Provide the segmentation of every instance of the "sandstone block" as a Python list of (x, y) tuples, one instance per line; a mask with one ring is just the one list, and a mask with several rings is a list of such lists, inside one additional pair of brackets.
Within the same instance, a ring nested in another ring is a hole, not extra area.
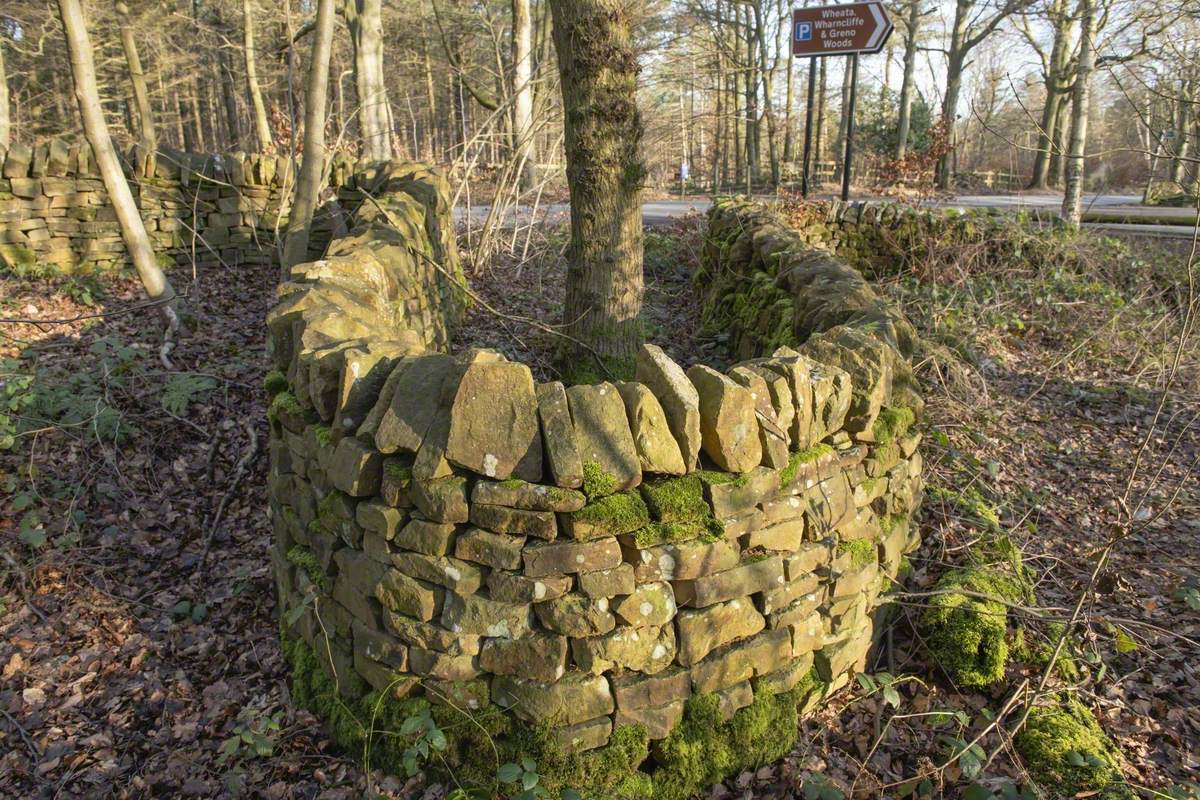
[(682, 720), (685, 704), (684, 700), (677, 700), (666, 705), (653, 708), (625, 709), (618, 709), (613, 719), (614, 728), (619, 728), (625, 725), (640, 725), (645, 728), (650, 739), (655, 740), (666, 738), (678, 723)]
[(612, 606), (617, 615), (627, 624), (634, 627), (641, 627), (667, 625), (674, 617), (677, 609), (675, 596), (671, 584), (664, 582), (641, 583), (629, 593), (613, 602)]
[(537, 603), (534, 607), (538, 620), (544, 628), (562, 635), (579, 638), (606, 634), (614, 629), (616, 622), (606, 598), (593, 599), (577, 593), (568, 593), (555, 599)]
[(526, 545), (523, 555), (526, 575), (531, 578), (589, 572), (617, 567), (622, 562), (620, 546), (615, 539), (607, 538), (584, 542), (558, 541)]
[(437, 625), (386, 609), (384, 609), (384, 627), (398, 639), (408, 644), (453, 655), (477, 655), (480, 651), (481, 637), (451, 632)]
[(387, 410), (382, 413), (374, 437), (376, 448), (386, 454), (401, 451), (414, 454), (418, 451), (437, 413), (443, 382), (454, 372), (455, 364), (453, 357), (442, 354), (427, 354), (404, 359), (397, 368), (399, 373), (395, 378), (394, 390)]
[(788, 630), (764, 631), (749, 641), (729, 644), (714, 652), (691, 669), (693, 692), (701, 693), (720, 690), (757, 676), (771, 673), (786, 665), (791, 659), (791, 636)]
[(636, 360), (635, 377), (638, 382), (645, 385), (659, 401), (669, 428), (678, 445), (686, 470), (690, 471), (696, 468), (702, 441), (701, 424), (698, 393), (683, 369), (655, 345), (645, 344), (640, 350)]
[(638, 582), (669, 581), (690, 579), (728, 569), (736, 565), (739, 560), (738, 550), (725, 541), (706, 542), (700, 540), (658, 545), (643, 549), (629, 549), (630, 562), (635, 562), (635, 577)]
[(470, 655), (453, 655), (414, 646), (409, 648), (409, 668), (415, 674), (440, 680), (453, 682), (468, 681), (480, 676), (479, 657)]
[[(613, 384), (605, 382), (597, 385), (579, 385), (568, 387), (566, 391), (576, 441), (584, 467), (585, 492), (593, 498), (636, 487), (641, 482), (641, 471), (634, 440), (627, 421), (623, 402)], [(590, 469), (596, 474), (589, 486), (586, 481)]]
[(651, 674), (659, 672), (669, 667), (675, 657), (676, 643), (673, 627), (669, 623), (665, 626), (638, 628), (620, 626), (605, 635), (571, 639), (571, 650), (574, 663), (583, 671), (599, 674), (616, 670), (630, 670)]
[(614, 568), (579, 574), (576, 579), (579, 591), (591, 598), (611, 598), (621, 595), (628, 595), (635, 590), (634, 568), (631, 564), (623, 563)]
[(778, 589), (784, 585), (782, 557), (772, 556), (764, 559), (745, 562), (725, 571), (692, 579), (673, 582), (676, 601), (682, 605), (701, 608), (757, 593)]
[(722, 469), (732, 472), (747, 472), (760, 464), (762, 457), (754, 399), (749, 391), (722, 374), (704, 365), (695, 365), (687, 370), (687, 376), (695, 386), (699, 399), (703, 451)]
[(549, 512), (572, 512), (583, 508), (586, 502), (585, 496), (580, 492), (563, 488), (530, 483), (515, 478), (504, 481), (477, 480), (473, 489), (471, 499), (472, 504), (492, 505), (532, 511)]
[(399, 547), (420, 553), (436, 556), (444, 555), (450, 552), (454, 539), (456, 528), (454, 524), (433, 522), (422, 518), (412, 518), (394, 536), (394, 544)]
[(524, 510), (497, 505), (484, 505), (476, 503), (470, 507), (470, 521), (477, 526), (494, 532), (533, 537), (545, 540), (554, 540), (557, 535), (557, 525), (554, 513), (549, 511)]
[(556, 744), (561, 751), (568, 754), (574, 754), (601, 747), (608, 743), (612, 730), (612, 722), (609, 716), (603, 716), (595, 719), (552, 731), (551, 735)]
[(440, 586), (460, 594), (469, 594), (477, 591), (482, 584), (483, 570), (471, 563), (447, 556), (435, 556), (414, 552), (394, 552), (391, 557), (392, 565), (411, 577)]
[(442, 626), (454, 632), (498, 638), (519, 638), (531, 632), (532, 617), (529, 604), (507, 603), (475, 594), (459, 595), (451, 593), (447, 595), (441, 618)]
[(727, 643), (756, 634), (765, 628), (765, 621), (748, 597), (714, 605), (701, 610), (681, 609), (676, 618), (676, 625), (678, 632), (678, 660), (681, 665), (690, 666), (698, 662), (715, 649)]
[(566, 394), (562, 382), (554, 382), (537, 385), (538, 415), (541, 427), (545, 457), (556, 485), (560, 487), (577, 488), (583, 484), (583, 464), (575, 437)]
[(471, 528), (457, 535), (455, 547), (455, 556), (460, 559), (481, 564), (497, 569), (517, 570), (522, 562), (522, 549), (526, 537), (495, 533), (477, 528)]
[(639, 383), (623, 382), (616, 385), (624, 405), (642, 471), (682, 475), (686, 469), (679, 447), (670, 430), (663, 410), (659, 402), (649, 388)]
[(508, 676), (499, 676), (493, 681), (492, 694), (494, 701), (503, 707), (510, 708), (518, 717), (534, 723), (550, 723), (560, 725), (573, 725), (612, 713), (615, 705), (607, 677), (572, 673), (553, 683), (548, 683)]
[(691, 677), (688, 671), (676, 666), (652, 675), (630, 672), (615, 675), (611, 677), (612, 689), (617, 707), (626, 711), (630, 710), (661, 707), (672, 703), (685, 701), (691, 694)]
[(441, 587), (425, 584), (394, 569), (388, 569), (375, 588), (375, 595), (386, 608), (424, 622), (431, 620), (441, 609), (445, 591)]
[(540, 480), (542, 469), (542, 453), (537, 414), (537, 401), (531, 372), (525, 364), (502, 362), (477, 362), (466, 366), (454, 395), (450, 415), (450, 428), (446, 454), (448, 460), (482, 475), (503, 480), (514, 474), (520, 478), (535, 481)]
[(484, 671), (498, 675), (516, 676), (549, 683), (556, 681), (565, 674), (568, 646), (567, 637), (541, 633), (534, 633), (519, 639), (488, 639), (483, 642), (478, 661)]

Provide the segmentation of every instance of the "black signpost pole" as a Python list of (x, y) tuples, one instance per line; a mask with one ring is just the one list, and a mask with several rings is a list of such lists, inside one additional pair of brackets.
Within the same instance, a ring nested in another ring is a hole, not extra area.
[(813, 135), (812, 120), (814, 109), (814, 97), (817, 72), (817, 57), (810, 58), (805, 125), (805, 135), (803, 157), (803, 169), (801, 185), (802, 197), (807, 198), (809, 193), (810, 177), (810, 159)]
[(858, 74), (858, 53), (850, 55), (851, 81), (847, 117), (846, 139), (842, 173), (842, 186), (841, 197), (842, 201), (848, 201), (852, 166), (856, 93)]

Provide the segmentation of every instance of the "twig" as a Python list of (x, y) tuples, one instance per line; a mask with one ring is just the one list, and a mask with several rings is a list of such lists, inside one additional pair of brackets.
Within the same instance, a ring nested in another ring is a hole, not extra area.
[(0, 707), (0, 712), (17, 730), (26, 746), (29, 750), (35, 761), (40, 760), (41, 754), (24, 727), (7, 711)]

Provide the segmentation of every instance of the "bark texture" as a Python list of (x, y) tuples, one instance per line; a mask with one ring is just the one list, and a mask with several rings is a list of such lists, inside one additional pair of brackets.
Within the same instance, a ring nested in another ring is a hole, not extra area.
[(325, 161), (325, 121), (327, 100), (329, 67), (334, 21), (334, 0), (319, 0), (313, 37), (305, 101), (305, 123), (303, 156), (295, 196), (291, 210), (282, 259), (282, 267), (285, 274), (290, 267), (306, 259), (313, 215), (317, 206)]
[(7, 149), (11, 144), (11, 116), (9, 94), (4, 58), (4, 47), (3, 38), (0, 36), (0, 148)]
[(918, 51), (917, 46), (921, 20), (921, 0), (910, 0), (906, 9), (902, 82), (899, 100), (899, 114), (897, 126), (897, 142), (894, 156), (898, 160), (907, 157), (908, 141), (911, 125), (911, 117), (916, 59)]
[[(585, 343), (615, 375), (629, 374), (643, 337), (640, 315), (643, 290), (643, 259), (640, 199), (644, 170), (639, 153), (643, 127), (636, 101), (638, 64), (631, 37), (629, 9), (623, 0), (551, 0), (564, 110), (568, 184), (571, 204), (571, 238), (567, 251), (568, 269), (563, 321), (566, 332)], [(563, 363), (578, 380), (596, 376), (595, 359), (583, 347), (564, 348)]]
[(520, 188), (523, 192), (533, 190), (536, 172), (536, 151), (534, 139), (532, 69), (532, 22), (529, 0), (512, 0), (512, 53), (513, 136), (517, 161), (523, 164), (520, 175)]

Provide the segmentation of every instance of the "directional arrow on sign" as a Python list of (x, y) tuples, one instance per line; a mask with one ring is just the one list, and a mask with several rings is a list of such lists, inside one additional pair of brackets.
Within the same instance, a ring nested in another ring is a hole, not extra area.
[(864, 2), (794, 9), (792, 37), (793, 53), (798, 56), (822, 56), (879, 52), (894, 29), (881, 0), (868, 0)]

